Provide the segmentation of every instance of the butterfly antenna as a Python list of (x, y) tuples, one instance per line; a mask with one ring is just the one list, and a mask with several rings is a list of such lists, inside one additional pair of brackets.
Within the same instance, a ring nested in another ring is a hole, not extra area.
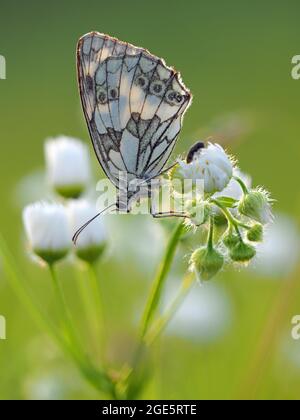
[(72, 240), (75, 246), (79, 236), (86, 227), (98, 217), (104, 213), (109, 209), (115, 206), (116, 208), (116, 204), (111, 204), (113, 205), (110, 205), (98, 213), (93, 217), (81, 226), (75, 233), (72, 238)]

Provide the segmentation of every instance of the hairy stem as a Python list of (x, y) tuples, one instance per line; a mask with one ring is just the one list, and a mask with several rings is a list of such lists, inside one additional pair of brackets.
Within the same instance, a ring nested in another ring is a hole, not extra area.
[(233, 226), (236, 231), (239, 238), (241, 238), (241, 234), (239, 230), (239, 225), (241, 225), (241, 222), (234, 218), (234, 217), (226, 207), (216, 199), (211, 199), (211, 202), (215, 204), (216, 206), (220, 208), (220, 209), (223, 213), (227, 219), (229, 224)]
[(247, 187), (240, 177), (236, 176), (233, 176), (234, 179), (238, 182), (241, 187), (242, 190), (244, 194), (248, 194), (248, 192), (249, 192)]
[(98, 331), (98, 336), (100, 341), (99, 346), (100, 344), (100, 353), (103, 360), (104, 355), (104, 339), (106, 336), (106, 331), (103, 301), (103, 296), (100, 281), (97, 275), (95, 264), (89, 264), (88, 270), (89, 274), (90, 284), (93, 295), (96, 308), (97, 325)]
[(68, 309), (63, 290), (59, 281), (58, 280), (54, 266), (54, 264), (49, 264), (49, 269), (54, 290), (57, 302), (59, 307), (61, 319), (63, 323), (64, 329), (67, 334), (69, 340), (74, 346), (80, 355), (81, 351), (80, 348), (81, 346), (73, 325), (71, 315)]
[(170, 270), (171, 266), (177, 247), (179, 241), (183, 230), (183, 224), (181, 221), (176, 227), (171, 237), (166, 250), (165, 254), (154, 281), (143, 315), (142, 320), (140, 331), (140, 338), (142, 339), (145, 335), (147, 331), (149, 324), (152, 319), (155, 312), (158, 306), (162, 292), (165, 281)]
[(149, 346), (157, 339), (167, 326), (173, 318), (182, 303), (189, 292), (195, 284), (194, 280), (194, 276), (191, 272), (184, 277), (181, 287), (177, 295), (164, 314), (154, 322), (145, 337), (144, 340), (147, 346)]
[(147, 333), (151, 321), (158, 307), (163, 289), (164, 284), (171, 267), (184, 226), (181, 221), (174, 230), (167, 246), (166, 252), (160, 265), (151, 290), (142, 318), (140, 329), (138, 346), (137, 347), (132, 365), (132, 371), (128, 381), (127, 394), (127, 399), (132, 399), (135, 395), (139, 387), (137, 384), (139, 383), (139, 372), (141, 363), (146, 350), (144, 338)]
[(208, 238), (207, 246), (209, 250), (212, 250), (213, 248), (213, 237), (214, 227), (213, 216), (210, 216), (210, 222)]

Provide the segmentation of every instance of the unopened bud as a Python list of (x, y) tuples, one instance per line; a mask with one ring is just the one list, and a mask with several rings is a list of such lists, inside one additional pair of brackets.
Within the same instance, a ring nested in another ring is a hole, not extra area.
[(214, 248), (210, 247), (201, 247), (193, 252), (190, 259), (190, 265), (192, 270), (195, 271), (200, 280), (209, 280), (213, 277), (222, 269), (224, 262), (224, 257), (219, 251)]

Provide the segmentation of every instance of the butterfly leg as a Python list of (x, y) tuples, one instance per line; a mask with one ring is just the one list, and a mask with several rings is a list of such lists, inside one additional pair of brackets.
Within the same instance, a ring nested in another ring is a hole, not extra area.
[(152, 216), (155, 218), (160, 218), (175, 217), (179, 217), (184, 218), (188, 217), (185, 213), (167, 212), (159, 212), (157, 213), (152, 213)]
[(174, 217), (178, 217), (187, 218), (188, 216), (186, 213), (182, 212), (169, 211), (167, 212), (156, 212), (151, 210), (151, 215), (155, 218), (159, 218)]
[(166, 211), (157, 211), (155, 207), (154, 203), (152, 199), (153, 197), (152, 198), (151, 184), (148, 184), (148, 196), (150, 207), (149, 205), (150, 214), (155, 218), (159, 218), (176, 217), (187, 218), (188, 216), (185, 212), (172, 210)]

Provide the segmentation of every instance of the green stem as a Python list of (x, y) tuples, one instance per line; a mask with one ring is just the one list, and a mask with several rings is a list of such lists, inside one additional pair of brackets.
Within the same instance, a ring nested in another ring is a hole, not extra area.
[(103, 359), (104, 353), (104, 346), (103, 348), (104, 339), (106, 336), (106, 326), (104, 312), (104, 308), (102, 296), (103, 296), (100, 282), (98, 278), (96, 269), (95, 264), (89, 264), (88, 268), (91, 288), (93, 294), (96, 307), (97, 326), (100, 344), (101, 355)]
[(251, 229), (251, 226), (245, 224), (239, 220), (235, 218), (225, 206), (216, 199), (211, 199), (211, 203), (212, 202), (218, 206), (224, 214), (230, 224), (234, 227), (237, 232), (237, 233), (240, 237), (240, 233), (238, 228), (239, 226), (247, 230)]
[(75, 270), (75, 274), (77, 274), (78, 293), (82, 302), (82, 307), (83, 311), (85, 314), (85, 322), (87, 323), (88, 327), (88, 331), (85, 332), (88, 333), (89, 338), (93, 341), (94, 325), (94, 311), (93, 313), (91, 294), (87, 284), (86, 279), (82, 272), (81, 271), (78, 273), (79, 270)]
[(18, 298), (23, 304), (33, 320), (42, 330), (46, 329), (49, 335), (57, 342), (62, 343), (63, 341), (60, 337), (53, 323), (49, 320), (45, 314), (41, 309), (38, 303), (34, 301), (34, 299), (29, 291), (27, 286), (28, 282), (24, 278), (24, 274), (21, 275), (17, 270), (14, 262), (15, 260), (9, 252), (5, 242), (0, 234), (0, 253), (2, 257), (3, 268), (11, 287)]
[(233, 180), (234, 179), (238, 182), (241, 187), (244, 194), (248, 194), (249, 192), (247, 187), (243, 181), (242, 180), (242, 179), (237, 176), (233, 176)]
[(81, 345), (72, 322), (72, 318), (67, 305), (64, 294), (63, 290), (60, 283), (57, 278), (56, 271), (53, 263), (48, 265), (52, 281), (53, 286), (56, 296), (57, 302), (59, 306), (61, 315), (63, 322), (64, 328), (70, 341), (75, 347), (79, 355), (82, 353), (81, 349)]
[(160, 336), (172, 319), (187, 295), (194, 285), (195, 283), (193, 274), (189, 273), (184, 279), (179, 292), (165, 313), (154, 322), (145, 335), (139, 344), (138, 350), (136, 353), (132, 372), (128, 379), (127, 399), (134, 399), (141, 390), (143, 383), (143, 376), (142, 372), (139, 372), (140, 364), (145, 353), (149, 348)]
[(251, 226), (247, 225), (240, 221), (236, 219), (235, 220), (238, 225), (239, 226), (247, 230), (251, 229)]
[(145, 309), (142, 319), (140, 331), (140, 338), (143, 339), (148, 328), (150, 322), (158, 306), (163, 288), (166, 278), (170, 270), (171, 266), (184, 226), (181, 221), (176, 227), (171, 237), (166, 250), (164, 257), (160, 266), (152, 287)]
[[(60, 308), (61, 316), (64, 322), (64, 327), (67, 333), (68, 338), (70, 341), (70, 345), (75, 353), (76, 357), (79, 362), (84, 368), (88, 372), (92, 373), (94, 368), (92, 366), (87, 355), (84, 351), (81, 344), (80, 340), (75, 329), (72, 321), (72, 317), (67, 305), (64, 293), (60, 283), (58, 280), (54, 266), (54, 264), (50, 264), (49, 267), (54, 288), (59, 306)], [(97, 373), (94, 378), (96, 381)]]
[[(64, 326), (70, 341), (70, 345), (73, 350), (77, 360), (80, 365), (82, 370), (87, 374), (92, 375), (92, 379), (97, 383), (98, 379), (97, 377), (98, 373), (92, 365), (87, 355), (82, 348), (80, 340), (75, 329), (72, 321), (72, 317), (69, 311), (66, 301), (63, 290), (60, 283), (57, 278), (56, 272), (53, 264), (49, 264), (49, 268), (53, 284), (57, 299), (59, 305), (62, 318), (64, 322)], [(113, 387), (112, 385), (109, 392), (113, 393)]]
[(210, 216), (210, 223), (208, 239), (207, 246), (208, 249), (211, 250), (213, 249), (213, 237), (214, 227), (213, 216)]
[(232, 225), (236, 231), (238, 236), (241, 238), (241, 234), (238, 226), (242, 223), (235, 219), (234, 217), (226, 207), (216, 199), (211, 199), (211, 202), (218, 206), (224, 214), (228, 221), (228, 223)]
[(69, 342), (64, 339), (58, 332), (56, 328), (51, 321), (45, 314), (26, 286), (29, 282), (24, 277), (24, 273), (20, 274), (17, 269), (15, 263), (16, 259), (11, 254), (2, 236), (0, 234), (0, 254), (2, 258), (3, 267), (8, 281), (14, 292), (20, 301), (24, 306), (30, 315), (32, 319), (41, 330), (42, 332), (46, 330), (49, 335), (67, 356), (70, 357), (80, 371), (84, 378), (94, 387), (99, 391), (106, 393), (113, 397), (115, 396), (114, 385), (111, 380), (104, 371), (97, 370), (88, 362), (83, 362), (74, 351)]
[(182, 303), (189, 292), (195, 284), (193, 274), (189, 273), (184, 279), (179, 292), (165, 313), (165, 314), (160, 317), (157, 321), (153, 323), (153, 326), (149, 330), (144, 339), (145, 343), (148, 347), (158, 338), (173, 318)]
[(165, 281), (170, 270), (171, 266), (184, 226), (181, 221), (174, 230), (169, 242), (163, 259), (160, 265), (151, 290), (142, 318), (140, 329), (138, 346), (135, 353), (132, 365), (132, 372), (128, 379), (127, 399), (132, 399), (138, 389), (140, 365), (146, 350), (144, 339), (149, 327), (149, 325), (154, 315), (159, 303)]

